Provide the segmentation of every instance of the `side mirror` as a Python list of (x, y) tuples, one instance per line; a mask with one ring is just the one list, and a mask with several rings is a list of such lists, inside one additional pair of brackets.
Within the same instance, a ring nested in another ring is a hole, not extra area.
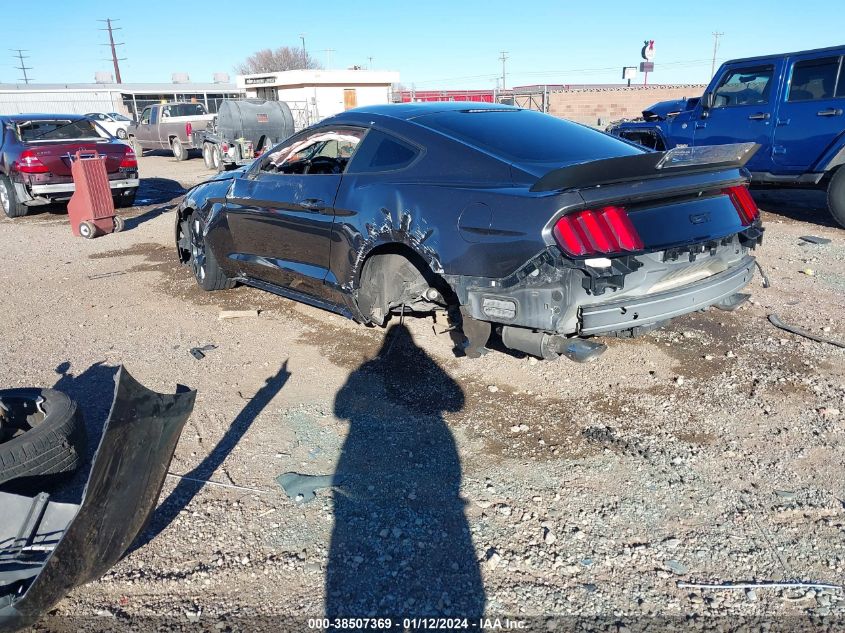
[(714, 97), (713, 93), (705, 93), (702, 98), (701, 101), (704, 111), (711, 109), (713, 106), (714, 101)]

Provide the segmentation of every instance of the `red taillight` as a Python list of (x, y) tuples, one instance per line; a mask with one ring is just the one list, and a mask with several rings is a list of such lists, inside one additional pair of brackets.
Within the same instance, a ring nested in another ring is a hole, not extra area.
[(553, 230), (554, 237), (563, 251), (570, 255), (577, 256), (618, 253), (643, 249), (643, 243), (623, 207), (609, 206), (596, 210), (584, 210), (563, 216), (556, 223)]
[(189, 122), (185, 124), (186, 137), (190, 140), (190, 138), (192, 134), (192, 124)]
[(759, 209), (756, 204), (747, 187), (743, 185), (722, 189), (722, 193), (729, 196), (736, 209), (741, 221), (744, 226), (750, 225), (756, 220), (759, 215)]
[(221, 145), (221, 151), (224, 153), (228, 153), (229, 149), (229, 147), (228, 143), (224, 142)]
[(133, 150), (127, 147), (125, 151), (124, 155), (119, 165), (120, 168), (137, 169), (138, 166), (136, 156)]
[(37, 173), (48, 173), (49, 169), (45, 166), (32, 150), (24, 150), (20, 155), (17, 162), (17, 169), (19, 172), (32, 174)]

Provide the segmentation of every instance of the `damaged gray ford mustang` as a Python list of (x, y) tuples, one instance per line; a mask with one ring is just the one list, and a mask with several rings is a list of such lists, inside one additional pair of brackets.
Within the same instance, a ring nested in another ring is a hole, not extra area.
[(492, 104), (450, 102), (375, 106), (349, 110), (293, 135), (246, 167), (223, 174), (192, 189), (178, 209), (176, 239), (180, 261), (191, 266), (201, 288), (214, 291), (242, 283), (343, 314), (362, 323), (384, 325), (392, 313), (447, 310), (462, 322), (467, 356), (482, 352), (495, 326), (506, 347), (547, 359), (565, 354), (578, 360), (589, 359), (598, 346), (585, 347), (584, 340), (597, 335), (632, 336), (662, 324), (672, 317), (716, 305), (727, 308), (737, 305), (753, 273), (754, 259), (749, 253), (761, 242), (763, 230), (756, 205), (747, 190), (744, 165), (757, 148), (753, 143), (654, 152), (595, 130), (539, 112)]

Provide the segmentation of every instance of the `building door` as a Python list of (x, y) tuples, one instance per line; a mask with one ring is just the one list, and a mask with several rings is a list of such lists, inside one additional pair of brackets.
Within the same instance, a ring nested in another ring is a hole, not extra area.
[(347, 110), (357, 107), (357, 96), (356, 89), (344, 89), (344, 109)]

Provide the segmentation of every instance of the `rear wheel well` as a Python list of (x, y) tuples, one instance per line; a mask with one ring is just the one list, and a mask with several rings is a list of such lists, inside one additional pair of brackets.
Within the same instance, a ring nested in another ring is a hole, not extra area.
[(375, 248), (367, 256), (362, 266), (358, 281), (357, 301), (359, 309), (364, 317), (371, 322), (380, 325), (384, 325), (391, 312), (404, 305), (412, 310), (425, 312), (446, 308), (457, 303), (457, 298), (445, 280), (433, 271), (425, 259), (407, 245), (400, 243), (389, 243)]

